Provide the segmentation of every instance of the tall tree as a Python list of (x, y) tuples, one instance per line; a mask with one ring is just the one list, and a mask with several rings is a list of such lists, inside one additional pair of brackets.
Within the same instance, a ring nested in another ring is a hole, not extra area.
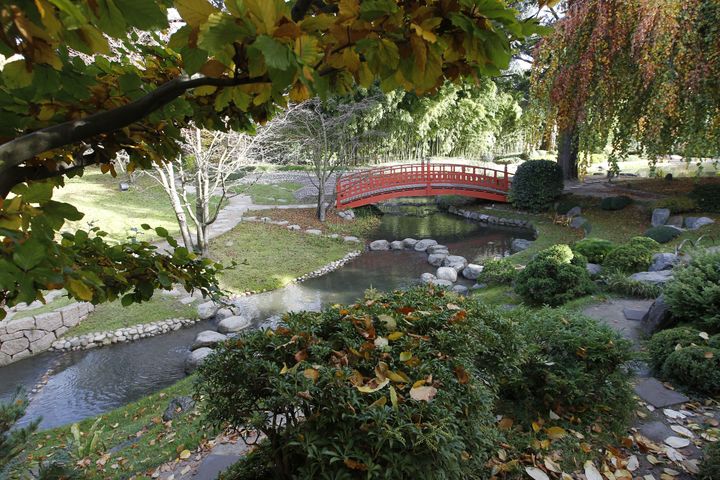
[(559, 128), (562, 161), (566, 177), (576, 176), (578, 162), (583, 166), (584, 157), (578, 158), (579, 151), (587, 154), (611, 143), (613, 161), (625, 156), (636, 142), (651, 159), (670, 153), (678, 153), (687, 158), (720, 155), (720, 6), (715, 0), (630, 0), (619, 2), (608, 0), (568, 0), (564, 18), (557, 22), (554, 32), (540, 43), (533, 74), (533, 90), (539, 110), (548, 121), (548, 126)]
[[(98, 302), (123, 296), (123, 302), (147, 300), (155, 288), (168, 288), (174, 281), (211, 290), (213, 268), (179, 248), (172, 258), (156, 254), (149, 245), (108, 246), (101, 236), (82, 234), (54, 240), (65, 219), (82, 215), (70, 206), (52, 201), (52, 188), (62, 185), (62, 178), (95, 163), (114, 175), (113, 160), (122, 149), (129, 153), (129, 171), (177, 157), (182, 129), (192, 122), (209, 130), (251, 130), (255, 122), (263, 123), (291, 100), (297, 103), (313, 96), (348, 93), (356, 83), (367, 87), (378, 80), (386, 91), (399, 87), (425, 95), (449, 80), (497, 73), (509, 63), (511, 41), (535, 32), (536, 21), (523, 21), (500, 0), (451, 0), (438, 2), (369, 0), (230, 0), (211, 3), (206, 0), (99, 0), (95, 1), (13, 0), (0, 4), (0, 55), (11, 58), (0, 74), (0, 199), (0, 305), (42, 299), (42, 290), (65, 287), (73, 297)], [(167, 16), (170, 5), (177, 9), (181, 20), (170, 29)]]

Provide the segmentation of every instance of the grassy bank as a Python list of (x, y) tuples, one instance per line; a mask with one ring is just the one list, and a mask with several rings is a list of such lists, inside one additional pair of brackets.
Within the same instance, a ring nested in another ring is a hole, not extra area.
[[(169, 422), (162, 422), (162, 416), (171, 398), (192, 394), (194, 377), (189, 377), (168, 388), (101, 416), (87, 419), (79, 423), (84, 443), (95, 431), (99, 436), (97, 447), (81, 454), (77, 454), (77, 446), (73, 442), (69, 425), (35, 433), (30, 440), (29, 445), (22, 457), (22, 463), (14, 470), (18, 476), (40, 461), (63, 460), (78, 466), (81, 478), (96, 479), (123, 479), (136, 475), (132, 478), (151, 478), (154, 469), (158, 466), (188, 454), (182, 452), (195, 450), (204, 442), (218, 434), (213, 427), (204, 423), (197, 409), (182, 415)], [(90, 431), (95, 421), (99, 421), (96, 430)]]
[(281, 287), (289, 283), (295, 278), (311, 272), (331, 262), (339, 259), (348, 253), (359, 248), (358, 244), (353, 244), (330, 238), (289, 231), (285, 228), (259, 223), (243, 222), (229, 232), (213, 240), (210, 247), (210, 257), (224, 264), (230, 264), (233, 260), (238, 264), (236, 268), (223, 272), (221, 276), (221, 284), (223, 288), (236, 292), (269, 290)]
[(327, 234), (351, 235), (366, 239), (368, 235), (380, 225), (380, 217), (371, 213), (371, 211), (367, 210), (356, 209), (356, 218), (352, 222), (339, 217), (335, 211), (328, 212), (326, 222), (320, 222), (317, 218), (315, 208), (299, 208), (297, 209), (276, 209), (264, 210), (253, 213), (259, 216), (268, 217), (274, 220), (285, 220), (293, 224), (299, 225), (304, 229), (317, 229)]
[(282, 182), (277, 184), (261, 184), (257, 183), (250, 185), (241, 185), (233, 189), (234, 192), (251, 196), (253, 203), (259, 205), (284, 205), (301, 203), (294, 197), (294, 192), (303, 186), (295, 182)]

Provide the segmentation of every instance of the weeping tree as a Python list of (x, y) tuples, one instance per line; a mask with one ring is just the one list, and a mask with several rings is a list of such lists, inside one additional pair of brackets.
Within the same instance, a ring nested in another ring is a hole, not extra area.
[(559, 159), (566, 178), (577, 177), (578, 167), (585, 168), (591, 151), (611, 145), (611, 161), (617, 173), (617, 162), (637, 146), (653, 161), (664, 154), (679, 153), (687, 159), (720, 156), (720, 4), (714, 0), (629, 0), (621, 2), (609, 0), (567, 0), (564, 15), (555, 25), (554, 32), (540, 42), (535, 58), (532, 86), (536, 110), (548, 127), (559, 131)]

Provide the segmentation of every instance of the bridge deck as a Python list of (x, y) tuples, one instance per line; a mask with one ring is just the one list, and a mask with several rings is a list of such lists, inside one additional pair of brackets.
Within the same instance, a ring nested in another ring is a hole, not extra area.
[(392, 198), (411, 196), (459, 195), (486, 199), (506, 203), (510, 182), (510, 178), (506, 169), (502, 171), (483, 167), (455, 164), (430, 164), (420, 163), (378, 168), (352, 174), (339, 179), (336, 186), (338, 209), (361, 206)]

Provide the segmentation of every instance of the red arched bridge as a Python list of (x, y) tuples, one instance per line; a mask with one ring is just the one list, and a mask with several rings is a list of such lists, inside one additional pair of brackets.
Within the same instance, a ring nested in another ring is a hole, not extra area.
[(371, 204), (384, 200), (401, 197), (447, 195), (459, 195), (491, 200), (499, 202), (506, 202), (511, 180), (506, 166), (504, 170), (468, 165), (439, 163), (432, 164), (424, 163), (408, 164), (376, 168), (342, 176), (336, 183), (336, 208), (343, 209)]

